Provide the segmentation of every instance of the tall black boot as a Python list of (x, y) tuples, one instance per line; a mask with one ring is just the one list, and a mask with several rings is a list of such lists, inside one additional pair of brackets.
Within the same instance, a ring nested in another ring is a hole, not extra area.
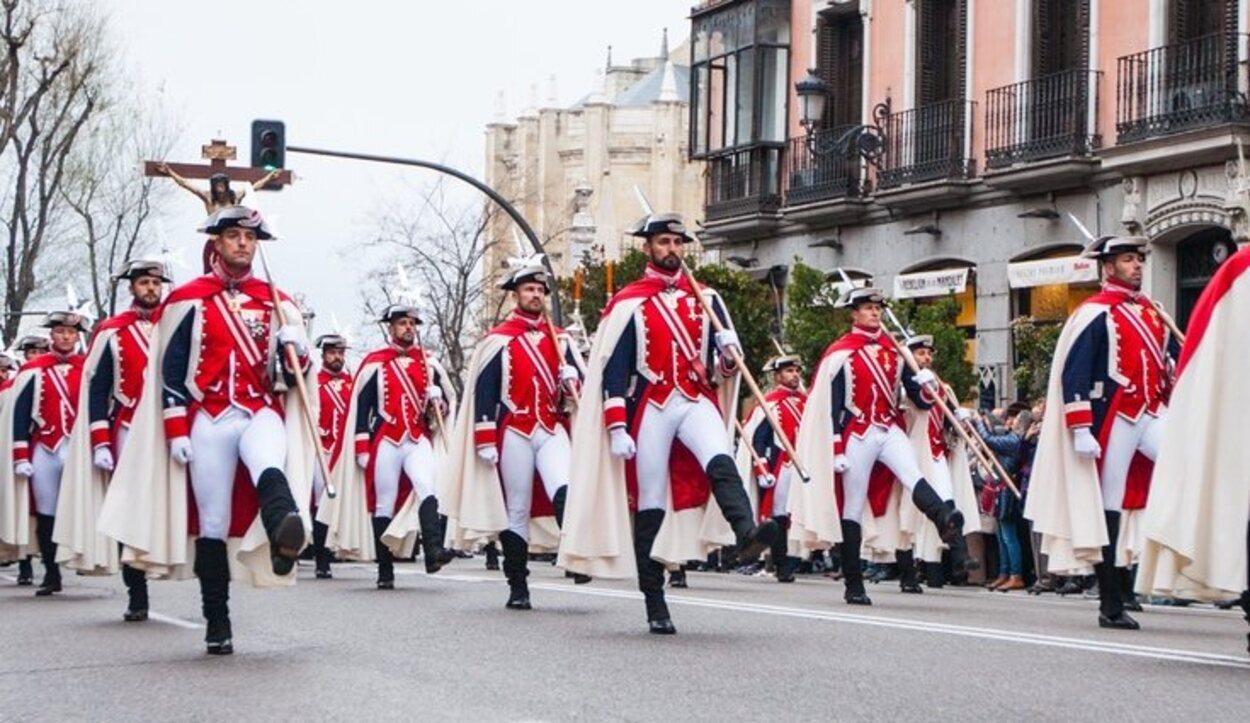
[(773, 517), (773, 521), (778, 524), (779, 532), (770, 546), (770, 553), (774, 566), (774, 573), (778, 582), (783, 583), (791, 583), (795, 581), (794, 567), (788, 555), (788, 541), (787, 537), (791, 522), (790, 515), (779, 515)]
[(528, 575), (528, 544), (522, 537), (509, 529), (499, 534), (499, 540), (503, 553), (503, 569), (510, 588), (510, 592), (506, 607), (510, 609), (525, 610), (531, 609), (531, 603), (526, 579)]
[(128, 622), (147, 621), (149, 606), (147, 581), (145, 572), (127, 565), (122, 565), (122, 577), (128, 593), (128, 606), (123, 616), (124, 620)]
[(941, 562), (925, 561), (926, 585), (930, 588), (939, 589), (944, 588), (946, 581), (946, 576), (944, 567)]
[(853, 605), (872, 605), (871, 600), (867, 595), (864, 587), (862, 562), (861, 558), (862, 532), (861, 525), (857, 522), (844, 519), (840, 523), (843, 537), (840, 556), (845, 588), (844, 598), (847, 603)]
[(331, 565), (333, 558), (333, 554), (326, 546), (328, 535), (328, 524), (313, 521), (313, 549), (315, 564), (315, 579), (332, 579)]
[(900, 586), (902, 593), (919, 594), (924, 592), (917, 580), (917, 573), (913, 551), (900, 549), (895, 551), (895, 556), (899, 572)]
[(725, 517), (735, 533), (739, 565), (753, 563), (769, 548), (781, 532), (775, 521), (769, 520), (757, 526), (754, 523), (750, 502), (733, 459), (727, 455), (718, 455), (709, 462), (706, 469), (712, 492)]
[(17, 586), (28, 586), (33, 585), (33, 575), (32, 556), (28, 556), (21, 558), (18, 562), (18, 567)]
[(1131, 630), (1138, 630), (1141, 626), (1124, 611), (1124, 603), (1120, 575), (1115, 565), (1116, 547), (1121, 516), (1119, 512), (1105, 511), (1105, 517), (1109, 543), (1102, 550), (1102, 561), (1095, 566), (1095, 575), (1098, 581), (1100, 606), (1099, 625), (1104, 628)]
[(62, 582), (59, 566), (56, 561), (57, 546), (52, 540), (55, 517), (46, 515), (36, 515), (36, 534), (43, 566), (45, 570), (45, 577), (35, 593), (36, 596), (49, 596), (62, 590)]
[(675, 634), (676, 630), (672, 622), (664, 597), (664, 576), (665, 568), (663, 564), (651, 558), (651, 547), (659, 531), (665, 516), (665, 510), (642, 510), (635, 514), (634, 542), (636, 561), (638, 571), (639, 589), (644, 596), (650, 632), (654, 634)]
[(1135, 580), (1135, 568), (1117, 568), (1124, 609), (1133, 612), (1142, 612), (1142, 607), (1134, 590)]
[(966, 542), (963, 534), (964, 516), (956, 507), (954, 501), (943, 501), (929, 483), (922, 477), (913, 488), (912, 499), (917, 508), (935, 525), (943, 542), (949, 546), (953, 571), (971, 571), (979, 568), (980, 564), (968, 554)]
[[(557, 524), (560, 529), (563, 529), (563, 523), (567, 494), (567, 484), (558, 488), (552, 499)], [(574, 584), (585, 584), (591, 582), (592, 578), (588, 575), (566, 571), (565, 576), (574, 580)]]
[(438, 500), (432, 495), (422, 500), (418, 511), (426, 573), (431, 574), (435, 573), (454, 559), (454, 553), (444, 548), (441, 541), (441, 524), (439, 523)]
[(388, 590), (394, 588), (394, 578), (393, 555), (390, 549), (382, 542), (382, 535), (391, 523), (391, 517), (380, 517), (374, 516), (372, 520), (376, 552), (377, 570), (377, 588)]
[(228, 655), (233, 653), (231, 626), (228, 605), (230, 576), (226, 543), (222, 540), (196, 538), (196, 555), (194, 570), (200, 582), (202, 602), (202, 612), (208, 624), (205, 639), (207, 653), (214, 655)]
[(493, 571), (500, 569), (500, 551), (498, 546), (495, 542), (491, 542), (484, 547), (485, 561), (485, 569)]
[(256, 486), (262, 522), (270, 542), (272, 570), (276, 575), (285, 575), (291, 572), (304, 546), (306, 537), (303, 522), (284, 473), (276, 468), (268, 468), (262, 472)]

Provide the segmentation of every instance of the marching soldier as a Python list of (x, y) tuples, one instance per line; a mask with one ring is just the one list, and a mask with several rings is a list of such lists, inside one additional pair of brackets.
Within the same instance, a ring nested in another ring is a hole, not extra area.
[[(125, 446), (143, 386), (151, 338), (164, 284), (169, 282), (161, 262), (137, 260), (131, 262), (112, 279), (127, 282), (133, 301), (128, 309), (96, 325), (82, 373), (84, 392), (76, 402), (79, 416), (87, 419), (88, 425), (78, 425), (71, 435), (54, 536), (62, 563), (84, 573), (115, 572), (117, 568), (117, 543), (96, 532), (99, 509), (117, 460)], [(128, 592), (128, 606), (122, 618), (129, 622), (145, 621), (148, 616), (148, 590), (144, 571), (123, 564), (122, 576)]]
[[(730, 426), (737, 394), (735, 351), (742, 348), (721, 299), (712, 289), (694, 289), (682, 273), (685, 246), (692, 238), (677, 214), (648, 216), (632, 233), (644, 239), (642, 250), (649, 257), (643, 278), (621, 289), (606, 308), (592, 349), (586, 386), (574, 429), (569, 504), (558, 563), (567, 570), (596, 577), (627, 577), (636, 572), (644, 596), (650, 633), (676, 633), (664, 596), (664, 565), (705, 558), (711, 548), (737, 543), (740, 562), (754, 561), (778, 536), (778, 525), (770, 520), (756, 527), (744, 485), (733, 459)], [(708, 300), (725, 330), (715, 332), (698, 294)], [(720, 513), (733, 529), (724, 531)], [(636, 510), (631, 533), (629, 511)]]
[(330, 545), (346, 557), (377, 561), (377, 589), (394, 589), (394, 555), (409, 556), (419, 529), (427, 573), (435, 573), (453, 559), (455, 554), (443, 547), (437, 493), (435, 436), (447, 431), (435, 423), (449, 413), (455, 395), (445, 371), (417, 342), (417, 331), (421, 321), (418, 309), (410, 306), (392, 305), (385, 309), (378, 322), (386, 326), (388, 345), (367, 355), (357, 371), (344, 426), (354, 434), (354, 459), (340, 459), (333, 472), (339, 495), (319, 516), (330, 525)]
[(67, 440), (75, 424), (84, 357), (78, 350), (80, 337), (87, 329), (85, 319), (77, 313), (56, 311), (48, 314), (42, 326), (50, 330), (51, 352), (31, 358), (23, 365), (12, 387), (12, 436), (9, 442), (13, 475), (29, 480), (35, 504), (36, 538), (46, 575), (35, 595), (45, 597), (61, 591), (62, 583), (53, 531), (63, 469), (68, 451)]
[[(776, 433), (767, 421), (764, 411), (757, 406), (748, 416), (743, 425), (755, 455), (738, 455), (743, 461), (757, 460), (750, 464), (750, 477), (758, 489), (752, 489), (752, 496), (758, 498), (757, 517), (761, 522), (770, 519), (778, 524), (780, 532), (771, 544), (770, 552), (777, 581), (783, 583), (795, 582), (792, 559), (789, 555), (787, 536), (790, 525), (788, 504), (794, 473), (790, 458), (776, 438)], [(790, 442), (794, 442), (807, 397), (802, 388), (802, 361), (798, 356), (786, 355), (773, 358), (763, 368), (764, 373), (772, 376), (773, 387), (765, 396), (766, 403), (772, 408)]]
[[(50, 350), (50, 344), (47, 337), (35, 335), (28, 335), (20, 338), (16, 346), (21, 358), (14, 366), (7, 380), (0, 384), (0, 410), (12, 410), (8, 406), (13, 400), (12, 388), (21, 365)], [(32, 557), (17, 550), (19, 556), (17, 582), (18, 586), (33, 586)], [(12, 513), (6, 512), (4, 522), (0, 529), (0, 541), (15, 539), (19, 532), (19, 527), (25, 529), (26, 525), (17, 521)], [(19, 506), (27, 510), (29, 505), (27, 497), (14, 495), (14, 505), (3, 505), (4, 509), (16, 511)], [(7, 416), (2, 424), (4, 429), (11, 428), (11, 416)], [(0, 469), (11, 471), (9, 465), (0, 465)], [(14, 547), (24, 547), (25, 543)]]
[[(799, 431), (797, 452), (814, 463), (813, 479), (791, 503), (793, 518), (791, 537), (809, 547), (827, 547), (840, 540), (846, 603), (853, 605), (872, 605), (864, 589), (861, 554), (866, 524), (871, 526), (880, 511), (869, 505), (870, 478), (888, 485), (892, 475), (910, 494), (912, 504), (936, 526), (958, 569), (967, 569), (976, 564), (969, 560), (963, 535), (964, 517), (955, 506), (948, 478), (927, 479), (921, 471), (903, 425), (899, 389), (906, 388), (908, 396), (925, 409), (933, 403), (928, 388), (937, 381), (931, 369), (923, 369), (913, 374), (904, 364), (893, 338), (888, 338), (880, 323), (886, 297), (878, 288), (854, 288), (843, 295), (837, 306), (851, 310), (852, 329), (828, 347), (820, 364)], [(840, 524), (831, 519), (841, 507)], [(877, 537), (873, 526), (866, 537)]]
[(1100, 627), (1135, 631), (1140, 625), (1125, 612), (1124, 584), (1133, 551), (1128, 549), (1138, 514), (1146, 505), (1153, 463), (1158, 453), (1171, 383), (1171, 368), (1180, 349), (1160, 311), (1142, 291), (1147, 238), (1107, 236), (1095, 240), (1083, 255), (1099, 260), (1103, 278), (1102, 291), (1084, 301), (1066, 323), (1058, 341), (1048, 386), (1047, 407), (1063, 413), (1045, 415), (1025, 512), (1042, 536), (1042, 552), (1048, 555), (1050, 572), (1083, 574), (1092, 564), (1099, 583)]
[[(218, 209), (199, 230), (211, 237), (211, 272), (172, 290), (153, 335), (143, 389), (100, 516), (100, 531), (124, 543), (123, 560), (155, 577), (185, 577), (190, 563), (200, 585), (208, 654), (223, 655), (234, 652), (228, 604), (231, 577), (262, 587), (294, 584), (294, 566), (308, 534), (307, 511), (316, 441), (304, 422), (305, 402), (296, 391), (295, 374), (312, 381), (309, 347), (299, 307), (288, 297), (252, 275), (258, 243), (274, 238), (261, 214), (253, 209), (235, 206)], [(186, 504), (188, 487), (194, 504)]]
[[(321, 352), (321, 363), (317, 378), (319, 393), (319, 441), (330, 469), (334, 468), (342, 451), (347, 409), (352, 396), (353, 378), (345, 369), (348, 344), (343, 336), (336, 334), (326, 334), (317, 338), (315, 345)], [(325, 482), (319, 466), (314, 469), (312, 506), (314, 518), (313, 527), (313, 544), (315, 564), (315, 578), (320, 579), (332, 579), (331, 564), (334, 554), (327, 546), (328, 525), (316, 519), (316, 511), (321, 505), (325, 487)]]
[(502, 323), (492, 329), (475, 350), (461, 411), (451, 440), (449, 476), (448, 511), (457, 524), (452, 536), (457, 547), (470, 548), (497, 537), (503, 553), (503, 569), (510, 588), (507, 609), (530, 610), (527, 560), (530, 551), (554, 552), (559, 542), (559, 531), (548, 526), (553, 517), (557, 527), (563, 524), (570, 469), (566, 406), (575, 403), (583, 376), (581, 360), (566, 333), (550, 324), (544, 314), (545, 299), (552, 291), (549, 275), (541, 265), (517, 269), (500, 286), (511, 293), (516, 306)]

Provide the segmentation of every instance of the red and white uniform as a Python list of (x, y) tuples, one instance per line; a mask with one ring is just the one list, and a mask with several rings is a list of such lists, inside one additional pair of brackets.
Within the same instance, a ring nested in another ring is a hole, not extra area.
[(85, 358), (82, 354), (60, 355), (53, 352), (35, 357), (21, 368), (22, 372), (35, 372), (32, 381), (24, 387), (14, 402), (13, 450), (11, 464), (30, 462), (34, 470), (31, 480), (37, 514), (55, 516), (61, 477), (68, 447), (65, 443), (76, 421), (77, 401)]
[[(755, 422), (751, 443), (759, 460), (767, 466), (763, 470), (758, 464), (753, 471), (757, 479), (765, 473), (771, 474), (776, 481), (773, 487), (763, 490), (760, 503), (760, 519), (786, 514), (793, 468), (789, 455), (776, 437), (776, 433), (764, 417), (763, 411), (756, 409), (747, 423)], [(796, 440), (798, 429), (808, 396), (795, 388), (776, 387), (765, 396), (765, 401), (774, 411), (783, 432), (792, 445)], [(754, 414), (760, 415), (760, 419), (755, 421)]]
[(101, 353), (89, 385), (90, 442), (93, 448), (109, 446), (115, 458), (119, 457), (142, 391), (154, 322), (149, 312), (132, 308), (102, 322), (95, 329), (93, 343), (103, 343), (108, 345)]
[[(343, 371), (335, 373), (323, 368), (318, 373), (317, 378), (319, 401), (318, 437), (328, 465), (332, 469), (342, 451), (347, 411), (351, 398), (354, 381), (351, 375)], [(314, 508), (326, 485), (321, 473), (320, 464), (314, 470)]]

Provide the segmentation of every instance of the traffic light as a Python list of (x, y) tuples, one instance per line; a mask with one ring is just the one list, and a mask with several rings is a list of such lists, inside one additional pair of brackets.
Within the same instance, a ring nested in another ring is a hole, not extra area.
[(285, 168), (285, 154), (286, 150), (285, 127), (284, 122), (271, 120), (253, 120), (251, 128), (251, 166), (255, 168), (262, 168), (268, 171)]

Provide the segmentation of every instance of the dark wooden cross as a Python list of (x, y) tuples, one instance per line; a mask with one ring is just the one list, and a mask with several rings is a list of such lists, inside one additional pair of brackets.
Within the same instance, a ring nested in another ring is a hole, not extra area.
[[(237, 159), (237, 148), (220, 139), (213, 139), (210, 144), (202, 146), (202, 158), (208, 160), (209, 164), (168, 163), (161, 161), (144, 161), (144, 175), (151, 177), (172, 177), (176, 174), (175, 180), (200, 179), (208, 179), (217, 174), (224, 174), (233, 182), (255, 183), (265, 180), (264, 188), (280, 187), (292, 183), (292, 173), (288, 170), (282, 170), (272, 173), (262, 168), (228, 166), (227, 161)], [(203, 193), (208, 193), (209, 189), (205, 188)]]

